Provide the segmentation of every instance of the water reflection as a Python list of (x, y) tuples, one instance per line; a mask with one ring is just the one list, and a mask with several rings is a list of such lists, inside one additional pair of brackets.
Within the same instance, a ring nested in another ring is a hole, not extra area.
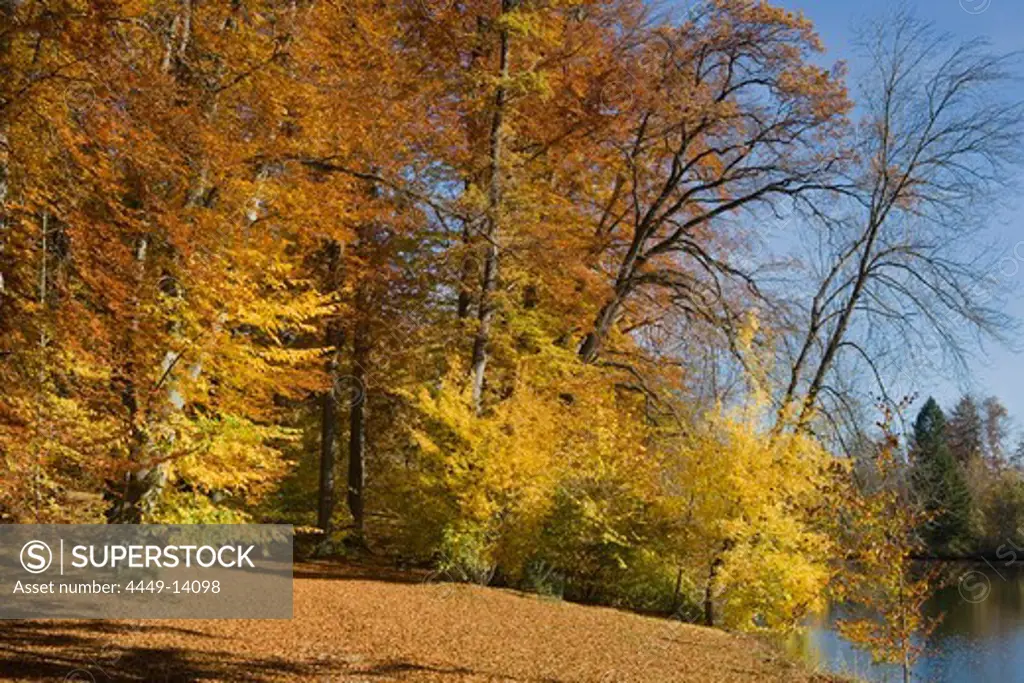
[[(1018, 568), (993, 566), (950, 567), (951, 584), (937, 592), (926, 604), (925, 611), (930, 616), (944, 614), (943, 621), (927, 640), (925, 653), (913, 668), (914, 680), (942, 683), (1024, 682), (1024, 571)], [(853, 648), (835, 633), (834, 622), (844, 616), (843, 609), (834, 609), (830, 614), (821, 616), (804, 635), (792, 641), (791, 649), (806, 661), (822, 670), (849, 675), (862, 680), (876, 682), (902, 682), (902, 671), (897, 667), (872, 665), (870, 655)]]

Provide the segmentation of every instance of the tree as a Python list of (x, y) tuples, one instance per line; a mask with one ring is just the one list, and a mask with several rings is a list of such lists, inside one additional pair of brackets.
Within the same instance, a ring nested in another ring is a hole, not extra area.
[(712, 3), (682, 26), (655, 31), (627, 57), (640, 64), (634, 74), (611, 74), (610, 83), (633, 76), (640, 82), (634, 96), (607, 105), (616, 123), (600, 146), (608, 149), (608, 169), (602, 169), (597, 196), (586, 194), (578, 200), (600, 209), (593, 215), (597, 258), (593, 266), (609, 276), (598, 310), (578, 349), (581, 360), (594, 363), (621, 318), (632, 331), (649, 324), (643, 301), (655, 301), (651, 317), (658, 316), (657, 308), (669, 308), (686, 320), (705, 322), (734, 334), (741, 321), (727, 305), (730, 282), (753, 287), (753, 280), (730, 257), (735, 241), (728, 235), (725, 218), (821, 188), (840, 163), (841, 155), (821, 153), (820, 141), (839, 135), (848, 105), (840, 75), (810, 65), (810, 55), (823, 49), (807, 20), (770, 6), (729, 0)]
[[(310, 361), (319, 352), (290, 346), (289, 339), (330, 307), (295, 274), (295, 262), (285, 255), (303, 234), (301, 218), (268, 220), (266, 188), (275, 178), (274, 167), (240, 163), (250, 145), (277, 138), (275, 125), (262, 126), (272, 83), (283, 75), (281, 52), (295, 24), (272, 20), (273, 32), (254, 25), (284, 15), (266, 4), (226, 16), (214, 7), (156, 3), (52, 13), (34, 3), (17, 4), (10, 80), (4, 80), (3, 117), (10, 143), (9, 191), (20, 207), (4, 227), (5, 259), (17, 254), (22, 265), (4, 270), (10, 296), (4, 298), (4, 323), (20, 331), (11, 350), (44, 394), (29, 413), (4, 396), (2, 451), (21, 458), (18, 436), (34, 432), (29, 457), (53, 507), (35, 514), (60, 515), (62, 496), (81, 487), (106, 489), (110, 521), (135, 521), (213, 513), (212, 495), (255, 502), (282, 470), (281, 445), (293, 435), (278, 419), (281, 407), (316, 384)], [(37, 68), (50, 75), (41, 79), (30, 76)]]
[(997, 397), (992, 396), (985, 399), (983, 404), (984, 420), (984, 452), (991, 462), (997, 463), (1005, 457), (1007, 450), (1006, 443), (1009, 433), (1009, 413), (1007, 409)]
[[(794, 341), (783, 346), (789, 377), (781, 402), (788, 405), (798, 394), (806, 397), (803, 414), (808, 419), (819, 410), (835, 415), (849, 410), (849, 394), (832, 385), (839, 359), (846, 356), (845, 372), (870, 376), (890, 402), (899, 403), (903, 396), (890, 396), (893, 366), (908, 372), (925, 362), (937, 366), (947, 359), (963, 369), (967, 342), (974, 333), (1001, 339), (1013, 323), (1000, 309), (993, 277), (998, 255), (979, 250), (988, 215), (987, 202), (998, 201), (1014, 172), (1024, 120), (1023, 104), (1007, 97), (1013, 55), (992, 55), (982, 40), (959, 44), (902, 10), (865, 26), (861, 46), (870, 64), (861, 98), (864, 110), (855, 138), (856, 161), (845, 168), (841, 181), (808, 211), (818, 220), (806, 243), (815, 246), (808, 265), (813, 284), (808, 299), (793, 302), (789, 325), (796, 333)], [(805, 291), (786, 279), (787, 291)], [(794, 301), (790, 293), (782, 292), (782, 300)]]
[(918, 502), (927, 513), (929, 521), (923, 531), (929, 547), (934, 551), (959, 552), (970, 542), (970, 530), (971, 500), (963, 472), (951, 453), (948, 442), (946, 418), (934, 398), (929, 398), (920, 411), (914, 424), (911, 454), (913, 487)]

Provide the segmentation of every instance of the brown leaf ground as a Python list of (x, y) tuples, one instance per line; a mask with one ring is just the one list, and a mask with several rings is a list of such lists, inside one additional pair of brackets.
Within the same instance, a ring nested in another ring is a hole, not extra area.
[(255, 621), (199, 620), (126, 622), (62, 621), (0, 622), (0, 681), (190, 681), (207, 680), (360, 682), (407, 681), (594, 683), (685, 681), (716, 682), (786, 681), (824, 683), (829, 679), (813, 675), (783, 660), (759, 641), (714, 630), (602, 608), (582, 606), (506, 590), (426, 582), (415, 573), (319, 564), (297, 566), (294, 588), (294, 618), (290, 621)]

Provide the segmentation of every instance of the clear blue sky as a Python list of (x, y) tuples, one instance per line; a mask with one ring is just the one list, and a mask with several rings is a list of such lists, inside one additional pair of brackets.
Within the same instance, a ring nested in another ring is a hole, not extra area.
[[(933, 22), (938, 30), (948, 32), (961, 39), (988, 38), (996, 52), (1024, 51), (1024, 0), (923, 0), (915, 3), (904, 3), (917, 17)], [(948, 407), (964, 389), (978, 394), (999, 396), (1009, 408), (1016, 425), (1024, 434), (1024, 356), (996, 346), (976, 349), (970, 386), (963, 386), (960, 381), (937, 377), (930, 381), (937, 399)], [(772, 0), (775, 4), (800, 12), (813, 21), (828, 51), (827, 61), (845, 60), (854, 72), (857, 66), (853, 57), (853, 28), (865, 18), (885, 16), (897, 3), (892, 0)], [(1002, 261), (999, 277), (1006, 282), (1009, 306), (1007, 312), (1024, 320), (1024, 247), (1024, 175), (1019, 180), (1020, 190), (1015, 197), (1008, 197), (1007, 209), (992, 217), (992, 236), (1006, 260)], [(1022, 74), (1014, 96), (1024, 100), (1024, 71)]]

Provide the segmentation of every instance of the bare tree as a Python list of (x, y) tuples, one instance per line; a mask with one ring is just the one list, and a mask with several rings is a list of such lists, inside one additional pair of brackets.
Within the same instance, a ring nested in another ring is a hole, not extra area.
[(984, 244), (982, 232), (991, 213), (986, 205), (1012, 182), (1024, 121), (1022, 103), (1004, 99), (1016, 55), (993, 55), (982, 40), (958, 44), (906, 12), (867, 25), (860, 43), (871, 63), (860, 95), (864, 110), (856, 132), (857, 160), (840, 185), (812, 210), (821, 227), (812, 261), (813, 285), (796, 307), (795, 333), (785, 350), (790, 354), (783, 405), (802, 400), (798, 413), (806, 421), (816, 409), (834, 413), (849, 396), (835, 388), (837, 362), (845, 356), (860, 375), (869, 377), (889, 400), (892, 365), (906, 366), (925, 347), (942, 351), (943, 359), (964, 367), (972, 340), (981, 337), (1002, 339), (1014, 323), (1001, 311), (994, 287), (998, 261)]

